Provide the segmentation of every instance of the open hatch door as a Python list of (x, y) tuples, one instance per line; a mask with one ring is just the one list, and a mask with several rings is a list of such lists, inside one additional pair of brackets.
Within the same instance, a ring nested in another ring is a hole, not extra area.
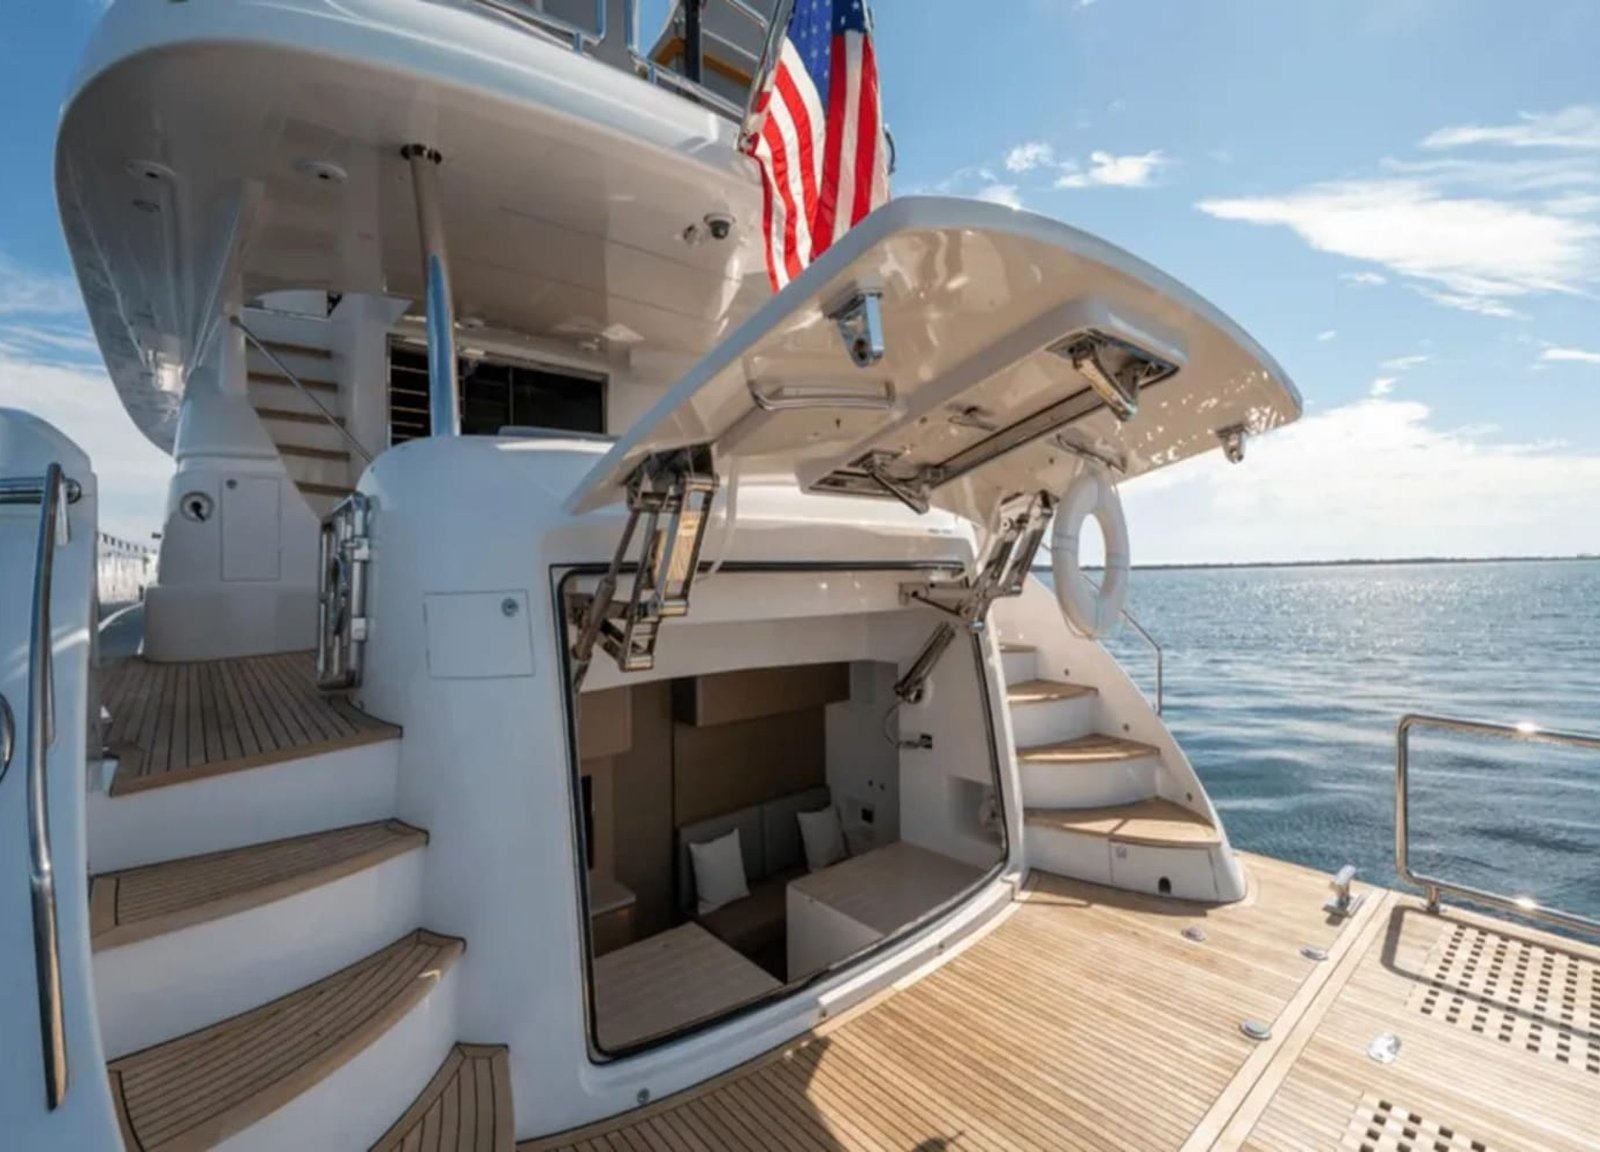
[(708, 449), (717, 475), (739, 460), (742, 474), (789, 475), (806, 491), (901, 500), (920, 511), (934, 505), (987, 525), (1003, 502), (1028, 493), (1060, 493), (1084, 457), (1099, 460), (1124, 479), (1291, 421), (1301, 413), (1300, 399), (1280, 367), (1236, 325), (1199, 295), (1119, 249), (1056, 221), (984, 202), (916, 196), (892, 201), (866, 219), (696, 365), (594, 468), (568, 501), (574, 513), (620, 500), (647, 460), (686, 446)]
[[(985, 614), (989, 599), (1019, 591), (1054, 502), (1087, 458), (1125, 479), (1222, 445), (1236, 459), (1245, 438), (1297, 418), (1301, 402), (1282, 371), (1243, 331), (1191, 290), (1109, 244), (1053, 220), (982, 202), (941, 198), (895, 199), (867, 218), (697, 364), (594, 468), (568, 500), (574, 514), (625, 500), (631, 516), (610, 571), (593, 596), (573, 603), (575, 678), (580, 682), (597, 642), (627, 671), (650, 668), (661, 619), (686, 613), (713, 493), (732, 462), (746, 475), (788, 475), (805, 491), (947, 509), (988, 529), (990, 547), (959, 603), (945, 609), (970, 624)], [(614, 600), (618, 578), (629, 568), (637, 573), (630, 596)], [(930, 667), (944, 647), (935, 642), (927, 655)]]

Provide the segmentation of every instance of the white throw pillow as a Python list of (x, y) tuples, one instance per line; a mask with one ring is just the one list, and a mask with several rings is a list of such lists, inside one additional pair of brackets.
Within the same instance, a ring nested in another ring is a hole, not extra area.
[(705, 915), (724, 905), (749, 895), (743, 860), (739, 830), (735, 828), (724, 836), (702, 843), (690, 843), (690, 849), (699, 914)]
[(808, 871), (815, 872), (834, 864), (845, 857), (846, 851), (840, 820), (836, 808), (830, 807), (814, 812), (796, 813), (802, 836)]

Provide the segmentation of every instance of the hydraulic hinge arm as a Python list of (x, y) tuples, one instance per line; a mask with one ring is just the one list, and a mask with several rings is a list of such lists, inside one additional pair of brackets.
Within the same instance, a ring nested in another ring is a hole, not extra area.
[[(574, 688), (581, 686), (598, 642), (625, 672), (651, 669), (660, 628), (666, 618), (686, 616), (717, 482), (710, 445), (694, 445), (648, 456), (634, 471), (627, 484), (628, 519), (609, 566), (592, 596), (574, 598), (571, 622), (577, 629), (571, 652)], [(625, 601), (615, 599), (623, 570), (631, 568), (634, 582)], [(630, 561), (636, 535), (641, 537), (637, 556)]]

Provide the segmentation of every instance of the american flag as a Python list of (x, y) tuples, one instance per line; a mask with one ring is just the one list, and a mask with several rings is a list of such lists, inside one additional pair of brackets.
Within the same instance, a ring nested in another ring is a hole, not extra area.
[(862, 218), (888, 199), (888, 148), (882, 124), (877, 69), (866, 0), (796, 0), (775, 69), (757, 104), (756, 126), (746, 147), (761, 167), (764, 186), (764, 224), (768, 270), (774, 291), (780, 290)]

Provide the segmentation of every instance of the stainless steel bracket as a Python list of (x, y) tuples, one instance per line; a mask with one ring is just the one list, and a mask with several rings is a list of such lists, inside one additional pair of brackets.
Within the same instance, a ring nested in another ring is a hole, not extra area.
[(883, 331), (881, 305), (882, 293), (878, 290), (857, 291), (842, 304), (828, 313), (828, 318), (834, 321), (853, 363), (861, 369), (879, 363), (885, 353), (885, 340)]

